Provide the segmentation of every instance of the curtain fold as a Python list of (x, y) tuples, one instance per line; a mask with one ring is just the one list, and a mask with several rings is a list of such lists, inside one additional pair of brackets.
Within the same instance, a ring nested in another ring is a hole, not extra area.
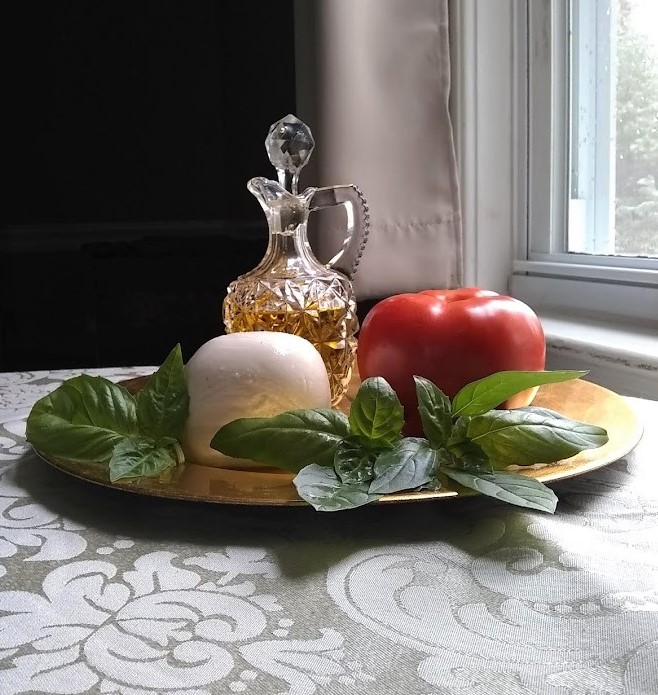
[[(450, 84), (447, 0), (317, 0), (311, 4), (300, 1), (297, 6), (298, 109), (300, 117), (311, 125), (316, 139), (314, 185), (354, 183), (363, 189), (371, 210), (371, 233), (353, 283), (359, 299), (386, 296), (401, 292), (460, 285), (462, 277), (461, 232), (455, 153), (448, 107)], [(341, 225), (331, 216), (322, 220), (315, 245), (320, 256), (328, 259), (340, 244)]]

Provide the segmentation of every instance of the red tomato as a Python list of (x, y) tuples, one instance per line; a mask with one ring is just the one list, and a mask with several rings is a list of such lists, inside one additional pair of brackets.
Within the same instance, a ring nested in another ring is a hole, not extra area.
[[(477, 288), (464, 288), (452, 290), (429, 290), (414, 294), (395, 295), (380, 302), (366, 316), (360, 332), (357, 356), (361, 379), (376, 376), (383, 376), (397, 393), (405, 409), (405, 435), (422, 435), (413, 375), (422, 376), (429, 379), (451, 398), (466, 384), (496, 372), (506, 370), (524, 370), (539, 371), (545, 369), (545, 338), (539, 318), (527, 305), (513, 298)], [(537, 390), (530, 389), (501, 405), (506, 408), (529, 405)]]

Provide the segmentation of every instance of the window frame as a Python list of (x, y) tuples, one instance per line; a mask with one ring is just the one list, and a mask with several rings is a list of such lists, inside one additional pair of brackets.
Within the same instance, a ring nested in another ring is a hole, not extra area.
[(451, 102), (462, 195), (466, 284), (476, 284), (512, 294), (537, 308), (622, 317), (627, 320), (658, 322), (658, 259), (565, 254), (569, 192), (568, 105), (565, 95), (568, 91), (568, 0), (498, 0), (489, 3), (478, 0), (450, 0), (453, 91)]

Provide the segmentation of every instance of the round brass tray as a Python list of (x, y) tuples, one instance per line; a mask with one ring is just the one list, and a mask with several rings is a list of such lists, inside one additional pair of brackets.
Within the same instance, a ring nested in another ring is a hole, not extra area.
[[(260, 470), (230, 470), (204, 466), (188, 461), (181, 476), (174, 482), (165, 484), (153, 479), (146, 478), (130, 481), (111, 483), (105, 466), (98, 464), (82, 464), (38, 453), (43, 459), (56, 468), (81, 479), (116, 489), (158, 497), (226, 504), (291, 506), (308, 504), (299, 498), (292, 482), (294, 474), (269, 468)], [(557, 481), (592, 471), (618, 460), (634, 448), (642, 436), (642, 426), (632, 409), (623, 397), (600, 386), (581, 380), (541, 386), (532, 406), (550, 408), (570, 418), (606, 428), (610, 441), (602, 447), (584, 451), (572, 458), (538, 467), (524, 468), (517, 471), (546, 483)], [(463, 497), (475, 494), (469, 491), (458, 491), (446, 487), (437, 491), (410, 491), (383, 496), (377, 503), (391, 503)], [(359, 386), (358, 377), (354, 376), (340, 409), (346, 411)], [(148, 376), (121, 382), (134, 394), (144, 386)]]

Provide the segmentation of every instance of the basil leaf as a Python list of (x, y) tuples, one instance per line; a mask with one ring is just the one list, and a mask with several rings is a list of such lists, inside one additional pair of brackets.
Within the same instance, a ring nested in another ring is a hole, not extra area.
[(137, 435), (136, 401), (126, 389), (103, 378), (81, 375), (68, 380), (48, 395), (37, 401), (28, 416), (26, 434), (27, 439), (35, 448), (53, 456), (57, 456), (80, 462), (103, 462), (109, 460), (115, 447), (124, 437)]
[(116, 445), (109, 463), (110, 482), (128, 478), (149, 477), (160, 476), (166, 469), (177, 466), (177, 459), (172, 446), (157, 446), (153, 440), (128, 438)]
[(296, 476), (293, 481), (301, 498), (308, 502), (318, 511), (336, 511), (358, 507), (379, 499), (378, 495), (368, 494), (368, 483), (354, 484), (347, 484), (342, 482), (334, 470), (323, 466), (312, 464), (303, 468)]
[(560, 419), (574, 422), (570, 418), (555, 411), (547, 408), (531, 406), (527, 406), (513, 409), (516, 412), (525, 412), (532, 413), (536, 415), (556, 419)]
[(491, 472), (493, 469), (491, 462), (485, 452), (474, 442), (466, 441), (449, 451), (454, 457), (456, 467), (484, 472)]
[(392, 449), (382, 452), (375, 461), (374, 470), (375, 477), (370, 485), (369, 492), (373, 494), (386, 494), (416, 488), (433, 481), (436, 476), (438, 453), (435, 449), (431, 448), (425, 439), (408, 437), (401, 440)]
[(414, 376), (419, 412), (424, 434), (433, 447), (438, 448), (444, 446), (451, 433), (452, 425), (451, 407), (449, 398), (434, 384), (426, 378)]
[(483, 414), (499, 405), (512, 396), (526, 389), (544, 384), (561, 382), (578, 378), (588, 373), (587, 371), (502, 371), (471, 383), (462, 388), (454, 398), (452, 407), (454, 415), (478, 415)]
[(557, 417), (534, 413), (530, 410), (498, 410), (471, 418), (467, 425), (467, 437), (483, 449), (495, 469), (511, 464), (524, 465), (543, 462), (551, 462), (570, 457), (585, 449), (596, 448), (605, 444), (608, 440), (607, 431), (600, 427), (571, 420), (562, 416)]
[(251, 459), (262, 463), (295, 472), (312, 462), (332, 468), (337, 445), (350, 434), (347, 417), (342, 413), (329, 409), (308, 409), (288, 411), (270, 418), (247, 418), (239, 419), (227, 424), (218, 431), (211, 441), (211, 447), (229, 456)]
[(468, 441), (467, 434), (468, 424), (471, 418), (467, 417), (459, 417), (453, 425), (448, 441), (446, 442), (446, 446), (450, 451), (455, 450), (465, 442)]
[(397, 395), (383, 377), (372, 377), (365, 380), (361, 385), (351, 405), (349, 415), (349, 423), (352, 434), (361, 438), (368, 444), (380, 447), (392, 445), (402, 437), (401, 432), (404, 422), (404, 411)]
[(520, 475), (501, 473), (476, 473), (452, 468), (442, 467), (441, 472), (460, 484), (483, 494), (514, 505), (545, 511), (554, 514), (558, 498), (552, 490), (540, 482), (532, 478)]
[(185, 377), (181, 348), (179, 343), (170, 353), (162, 365), (150, 378), (145, 388), (137, 396), (137, 417), (140, 433), (157, 441), (163, 437), (181, 438), (183, 430), (188, 414), (189, 399)]
[(355, 483), (357, 484), (372, 481), (374, 461), (377, 455), (374, 451), (366, 449), (357, 437), (349, 437), (338, 444), (335, 454), (334, 461), (334, 469), (343, 483)]

